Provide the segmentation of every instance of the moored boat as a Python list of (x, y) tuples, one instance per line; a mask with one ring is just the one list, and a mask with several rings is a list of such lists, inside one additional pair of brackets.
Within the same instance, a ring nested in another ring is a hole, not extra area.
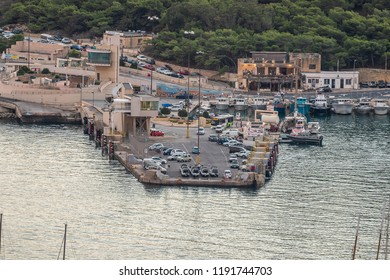
[(335, 99), (333, 103), (332, 104), (333, 109), (336, 114), (347, 115), (352, 114), (352, 111), (354, 107), (354, 103), (353, 103), (352, 99), (344, 98), (338, 98), (340, 99)]
[(331, 107), (328, 104), (327, 99), (324, 94), (318, 94), (315, 99), (314, 104), (311, 108), (311, 112), (313, 115), (320, 116), (330, 115), (331, 111)]
[(216, 99), (216, 109), (219, 110), (227, 110), (229, 105), (229, 101), (228, 98), (224, 97), (219, 97), (217, 98)]
[(388, 101), (385, 99), (376, 99), (375, 102), (374, 109), (374, 113), (377, 115), (385, 115), (389, 112), (389, 108)]
[(242, 111), (247, 109), (248, 105), (246, 99), (243, 97), (237, 97), (235, 98), (234, 99), (234, 109), (238, 111)]
[(361, 97), (359, 100), (359, 101), (358, 105), (354, 107), (354, 111), (356, 114), (363, 115), (369, 114), (372, 112), (373, 108), (370, 104), (370, 99), (366, 97)]
[(258, 97), (258, 96), (251, 99), (251, 105), (250, 103), (251, 108), (255, 109), (256, 110), (265, 110), (267, 109), (268, 99), (267, 99), (263, 97)]

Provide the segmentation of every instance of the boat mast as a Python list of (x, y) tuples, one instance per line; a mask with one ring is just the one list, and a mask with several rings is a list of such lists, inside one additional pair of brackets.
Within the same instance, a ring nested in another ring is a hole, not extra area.
[(65, 260), (66, 246), (66, 240), (67, 228), (67, 224), (65, 224), (64, 240), (63, 244), (64, 242), (63, 255), (63, 260)]
[(358, 234), (360, 222), (360, 215), (358, 218), (358, 222), (356, 230), (355, 240), (353, 250), (352, 256), (352, 260), (355, 260), (356, 250), (357, 248)]
[(377, 249), (376, 260), (378, 260), (379, 259), (379, 255), (381, 243), (382, 236), (383, 222), (383, 218), (382, 216), (381, 226), (379, 236), (378, 244)]
[(387, 260), (388, 250), (389, 233), (390, 214), (390, 196), (389, 199), (389, 203), (387, 217), (386, 235), (385, 246), (385, 260)]
[(2, 215), (3, 215), (1, 212), (0, 217), (0, 256), (1, 254), (1, 247), (2, 233)]

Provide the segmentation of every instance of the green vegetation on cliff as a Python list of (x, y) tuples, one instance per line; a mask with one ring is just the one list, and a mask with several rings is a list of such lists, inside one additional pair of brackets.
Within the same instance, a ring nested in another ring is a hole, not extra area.
[[(390, 1), (386, 0), (221, 0), (90, 0), (19, 0), (11, 1), (3, 0), (0, 6), (0, 25), (19, 23), (27, 24), (32, 32), (43, 32), (56, 31), (73, 38), (79, 36), (100, 37), (105, 30), (142, 30), (158, 32), (160, 34), (145, 51), (149, 54), (160, 59), (186, 65), (189, 52), (192, 65), (212, 69), (229, 68), (233, 71), (236, 58), (248, 56), (250, 51), (318, 52), (322, 55), (323, 70), (335, 69), (338, 60), (341, 68), (347, 67), (352, 68), (355, 59), (357, 67), (384, 67), (386, 54), (390, 58)], [(192, 38), (185, 38), (184, 30), (191, 30), (195, 32)], [(158, 16), (159, 21), (150, 21), (147, 16)], [(205, 53), (201, 57), (195, 54), (199, 49)]]

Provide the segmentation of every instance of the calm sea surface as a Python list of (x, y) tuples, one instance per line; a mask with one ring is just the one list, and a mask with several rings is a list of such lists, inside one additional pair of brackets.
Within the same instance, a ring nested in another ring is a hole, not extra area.
[(323, 147), (312, 146), (308, 147), (283, 145), (274, 177), (261, 190), (178, 187), (151, 188), (143, 186), (117, 162), (103, 159), (100, 153), (82, 132), (79, 126), (50, 126), (20, 125), (11, 121), (0, 120), (0, 211), (3, 215), (2, 248), (0, 259), (57, 259), (63, 237), (64, 223), (68, 223), (67, 248), (67, 258), (72, 259), (350, 259), (354, 241), (358, 215), (361, 219), (357, 259), (375, 259), (384, 203), (388, 201), (390, 193), (390, 116), (333, 116), (328, 119), (319, 119), (325, 143)]

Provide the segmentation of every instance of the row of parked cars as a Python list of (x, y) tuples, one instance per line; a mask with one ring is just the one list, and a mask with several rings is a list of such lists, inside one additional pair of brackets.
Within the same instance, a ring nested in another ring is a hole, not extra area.
[(212, 166), (208, 168), (207, 166), (199, 165), (201, 166), (194, 165), (196, 166), (190, 166), (186, 164), (182, 164), (180, 167), (180, 172), (182, 177), (193, 177), (195, 178), (200, 176), (203, 177), (217, 177), (219, 176), (218, 169), (216, 166)]
[(385, 87), (390, 88), (390, 82), (386, 82), (382, 80), (378, 81), (379, 82), (375, 81), (365, 82), (360, 83), (360, 88), (387, 88)]

